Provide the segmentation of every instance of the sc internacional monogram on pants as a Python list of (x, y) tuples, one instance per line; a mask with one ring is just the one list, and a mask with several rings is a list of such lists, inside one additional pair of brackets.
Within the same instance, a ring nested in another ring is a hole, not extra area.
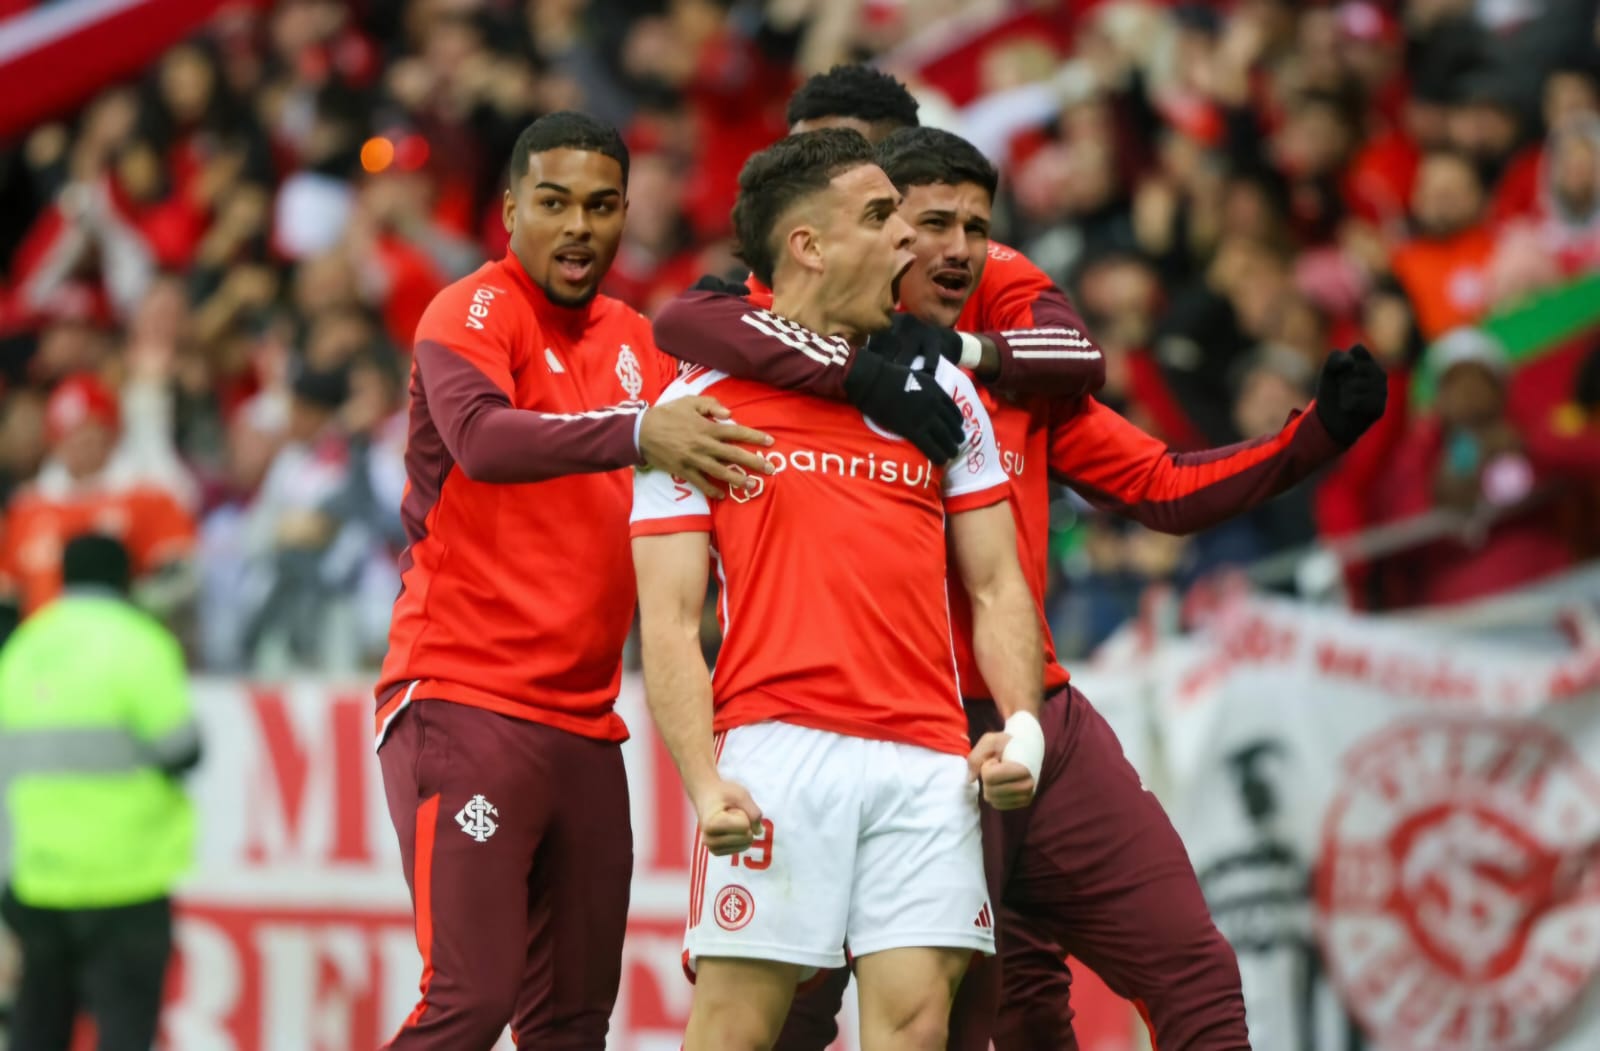
[(481, 794), (475, 794), (454, 817), (466, 835), (480, 843), (486, 842), (497, 830), (499, 824), (493, 819), (498, 817), (498, 809)]

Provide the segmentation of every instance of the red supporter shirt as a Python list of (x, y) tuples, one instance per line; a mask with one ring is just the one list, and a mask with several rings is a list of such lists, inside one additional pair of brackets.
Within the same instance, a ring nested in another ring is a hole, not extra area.
[[(709, 502), (694, 489), (658, 471), (636, 476), (633, 536), (709, 531), (721, 589), (718, 611), (724, 637), (713, 679), (716, 731), (772, 719), (841, 734), (905, 743), (962, 756), (969, 750), (945, 600), (945, 515), (997, 504), (1007, 494), (989, 423), (970, 381), (954, 366), (942, 361), (937, 378), (967, 414), (969, 439), (958, 459), (940, 469), (903, 439), (887, 436), (851, 406), (697, 369), (670, 387), (665, 398), (705, 394), (720, 400), (741, 424), (764, 430), (776, 440), (764, 453), (777, 469), (753, 495)], [(761, 310), (749, 311), (760, 325), (823, 346), (836, 343)]]
[(1392, 270), (1414, 306), (1419, 329), (1426, 340), (1432, 341), (1454, 328), (1475, 322), (1488, 311), (1488, 273), (1498, 246), (1497, 239), (1487, 226), (1479, 225), (1445, 239), (1419, 238), (1400, 246), (1392, 255)]
[(379, 735), (412, 697), (452, 700), (602, 740), (624, 740), (628, 730), (614, 710), (623, 645), (632, 620), (635, 589), (627, 527), (641, 413), (671, 381), (676, 365), (655, 348), (648, 321), (630, 308), (602, 295), (578, 310), (552, 304), (510, 253), (449, 286), (433, 299), (418, 325), (410, 385), (410, 429), (406, 452), (408, 482), (401, 512), (409, 543), (400, 560), (402, 590), (394, 608), (387, 651), (377, 689)]
[[(1070, 485), (1097, 507), (1120, 513), (1159, 531), (1188, 534), (1251, 509), (1296, 484), (1341, 452), (1314, 412), (1296, 413), (1279, 434), (1214, 450), (1178, 454), (1087, 394), (1057, 394), (1103, 379), (1103, 359), (1069, 301), (1041, 270), (1014, 250), (992, 243), (984, 273), (956, 325), (961, 330), (1003, 335), (1001, 383), (1010, 357), (1010, 382), (1038, 392), (1022, 395), (981, 387), (978, 395), (991, 420), (1002, 468), (1010, 480), (1009, 498), (1017, 526), (1019, 558), (1038, 607), (1046, 661), (1046, 689), (1066, 684), (1069, 674), (1058, 664), (1043, 610), (1049, 573), (1050, 480)], [(831, 396), (842, 350), (833, 355), (764, 334), (751, 320), (750, 300), (693, 291), (672, 302), (656, 319), (657, 336), (680, 357), (775, 383)], [(957, 577), (951, 577), (949, 592), (954, 644), (963, 696), (989, 696), (972, 651), (970, 604)], [(1051, 333), (1048, 344), (1029, 344), (1041, 329)], [(1017, 357), (1027, 350), (1047, 350), (1051, 356)]]
[(52, 472), (50, 479), (22, 489), (13, 499), (0, 532), (0, 589), (16, 592), (23, 613), (32, 613), (61, 591), (62, 554), (65, 544), (77, 535), (91, 531), (114, 536), (128, 548), (136, 578), (191, 555), (197, 532), (193, 517), (166, 490), (142, 483), (128, 486), (91, 485), (67, 488), (57, 481), (64, 471)]

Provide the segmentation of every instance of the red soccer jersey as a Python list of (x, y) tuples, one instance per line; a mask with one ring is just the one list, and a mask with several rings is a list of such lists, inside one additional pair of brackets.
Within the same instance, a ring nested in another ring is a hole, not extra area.
[(1007, 493), (988, 420), (968, 379), (946, 362), (937, 377), (967, 414), (970, 438), (960, 456), (941, 470), (904, 440), (888, 436), (849, 406), (707, 371), (693, 372), (670, 387), (664, 398), (706, 393), (726, 405), (741, 424), (763, 430), (776, 440), (765, 453), (777, 469), (752, 496), (733, 494), (712, 506), (696, 490), (658, 472), (641, 472), (636, 481), (633, 535), (710, 531), (721, 592), (718, 609), (724, 635), (714, 679), (717, 731), (772, 719), (842, 734), (911, 744), (960, 755), (969, 750), (945, 599), (945, 515), (998, 503)]
[(408, 481), (402, 512), (409, 544), (401, 559), (402, 590), (393, 612), (388, 649), (377, 688), (379, 734), (412, 697), (452, 700), (599, 739), (625, 740), (627, 729), (614, 711), (623, 644), (631, 623), (635, 589), (627, 526), (632, 497), (631, 466), (638, 461), (637, 427), (645, 406), (670, 383), (676, 364), (656, 349), (648, 321), (629, 307), (603, 296), (576, 310), (552, 304), (510, 253), (441, 291), (417, 325), (406, 458)]
[[(991, 243), (984, 272), (956, 327), (995, 338), (1001, 352), (1001, 379), (978, 388), (981, 401), (990, 416), (1016, 522), (1020, 561), (1037, 603), (1045, 652), (1047, 689), (1066, 684), (1069, 676), (1056, 660), (1043, 610), (1049, 576), (1049, 484), (1052, 479), (1073, 486), (1090, 502), (1164, 532), (1190, 533), (1244, 512), (1294, 485), (1340, 452), (1314, 413), (1296, 414), (1280, 434), (1224, 448), (1178, 454), (1087, 394), (1062, 394), (1104, 375), (1102, 357), (1072, 305), (1041, 270), (1013, 249)], [(845, 350), (800, 338), (803, 329), (775, 324), (771, 313), (750, 308), (771, 298), (752, 277), (750, 300), (701, 292), (689, 292), (664, 309), (656, 321), (657, 337), (677, 356), (780, 385), (837, 397), (828, 377), (842, 375), (849, 358)], [(970, 604), (957, 578), (950, 580), (950, 605), (962, 692), (969, 697), (989, 696), (973, 655)], [(1005, 378), (1028, 395), (998, 393)]]

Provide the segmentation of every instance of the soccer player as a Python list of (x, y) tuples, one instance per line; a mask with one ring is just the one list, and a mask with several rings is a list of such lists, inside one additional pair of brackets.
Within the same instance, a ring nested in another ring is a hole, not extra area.
[[(1160, 1047), (1248, 1048), (1236, 962), (1209, 918), (1182, 843), (1123, 755), (1112, 731), (1053, 660), (1046, 630), (1045, 724), (1048, 752), (1038, 798), (1023, 827), (989, 821), (991, 892), (1021, 916), (1000, 930), (1005, 979), (1004, 1011), (993, 1038), (1001, 1049), (1074, 1047), (1064, 956), (1069, 951), (1096, 969), (1112, 988), (1145, 1008)], [(1029, 394), (1000, 397), (982, 388), (1011, 481), (1021, 557), (1042, 616), (1047, 570), (1048, 476), (1070, 483), (1096, 503), (1168, 532), (1190, 532), (1250, 508), (1298, 481), (1353, 442), (1382, 413), (1385, 385), (1381, 370), (1360, 350), (1328, 359), (1314, 411), (1299, 415), (1272, 439), (1198, 454), (1175, 455), (1093, 399)], [(930, 322), (967, 328), (1014, 326), (1017, 295), (991, 295), (1048, 281), (1028, 261), (986, 239), (996, 172), (971, 145), (945, 132), (898, 131), (880, 148), (879, 161), (905, 195), (902, 212), (917, 230), (917, 263), (901, 281), (902, 304)], [(829, 1043), (846, 976), (839, 975), (796, 1003), (780, 1048), (818, 1049)], [(722, 322), (751, 309), (737, 299), (699, 295), (657, 319), (660, 339), (674, 338), (677, 327), (740, 335), (755, 360), (759, 336)], [(951, 582), (956, 644), (972, 736), (979, 737), (994, 724), (983, 677), (971, 660), (962, 588)], [(952, 1024), (952, 1047), (987, 1047), (992, 972), (971, 977), (963, 987)], [(953, 331), (942, 344), (951, 358), (961, 351)], [(687, 347), (729, 359), (730, 349)]]
[[(962, 332), (957, 363), (981, 380), (1002, 389), (1070, 397), (1095, 393), (1105, 384), (1105, 360), (1099, 348), (1083, 332), (1083, 323), (1063, 292), (1031, 264), (1004, 285), (990, 283), (986, 297), (1008, 320), (1006, 326)], [(898, 128), (918, 126), (918, 103), (898, 80), (867, 65), (841, 65), (808, 79), (791, 98), (786, 111), (791, 133), (840, 127), (857, 131), (875, 145)], [(832, 398), (844, 398), (934, 455), (921, 436), (926, 426), (913, 415), (922, 405), (867, 406), (858, 392), (899, 389), (903, 382), (878, 356), (850, 353), (829, 360), (773, 359), (767, 353), (701, 363)], [(701, 294), (745, 294), (742, 287), (708, 276), (679, 302), (693, 304)], [(751, 301), (763, 306), (770, 303), (771, 290), (752, 275), (747, 285)], [(733, 349), (724, 347), (713, 353), (734, 355)], [(952, 296), (968, 290), (954, 288)]]
[[(766, 1049), (779, 1034), (797, 984), (819, 968), (841, 968), (847, 942), (859, 977), (864, 1049), (942, 1049), (952, 995), (973, 951), (992, 952), (992, 912), (985, 889), (974, 776), (997, 808), (1025, 806), (1044, 744), (1033, 715), (1041, 686), (1038, 618), (1018, 561), (1005, 479), (975, 388), (950, 363), (939, 361), (934, 377), (963, 409), (971, 438), (949, 465), (938, 465), (845, 405), (703, 370), (682, 375), (663, 399), (714, 391), (741, 421), (775, 437), (765, 456), (778, 470), (716, 505), (661, 471), (639, 474), (633, 518), (647, 697), (698, 814), (703, 843), (696, 851), (685, 959), (697, 982), (684, 1044), (688, 1051)], [(890, 324), (912, 233), (896, 212), (897, 194), (854, 131), (830, 130), (791, 137), (753, 157), (742, 171), (734, 221), (742, 256), (774, 291), (773, 310), (735, 316), (732, 328), (758, 328), (777, 345), (838, 349)], [(946, 518), (953, 561), (972, 599), (973, 648), (1007, 728), (970, 748), (958, 693), (945, 598)], [(698, 644), (699, 611), (713, 554), (720, 584), (724, 639), (713, 684)]]
[(768, 461), (735, 443), (765, 444), (764, 434), (722, 422), (728, 412), (706, 397), (647, 408), (671, 380), (675, 365), (655, 348), (649, 323), (630, 308), (595, 293), (618, 248), (626, 206), (628, 154), (616, 130), (577, 113), (556, 113), (532, 122), (513, 147), (503, 213), (510, 251), (439, 293), (417, 325), (402, 517), (409, 541), (377, 693), (377, 753), (412, 895), (423, 970), (420, 1000), (388, 1048), (487, 1051), (509, 1022), (522, 1046), (602, 1050), (618, 985), (632, 863), (627, 789), (619, 745), (628, 732), (613, 708), (635, 599), (628, 535), (633, 465), (647, 462), (713, 493), (757, 483)]

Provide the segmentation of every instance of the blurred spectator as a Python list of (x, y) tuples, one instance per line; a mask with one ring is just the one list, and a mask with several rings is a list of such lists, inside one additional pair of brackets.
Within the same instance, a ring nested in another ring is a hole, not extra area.
[[(1304, 407), (1314, 391), (1322, 352), (1309, 353), (1282, 343), (1268, 343), (1261, 345), (1236, 373), (1232, 418), (1234, 430), (1241, 440), (1259, 439), (1277, 433), (1294, 411)], [(1274, 554), (1310, 544), (1317, 534), (1312, 508), (1315, 481), (1288, 491), (1267, 504), (1195, 537), (1191, 570), (1197, 577), (1228, 565), (1245, 565)]]
[(1399, 520), (1437, 509), (1457, 514), (1465, 524), (1453, 535), (1397, 557), (1385, 573), (1385, 586), (1391, 605), (1436, 605), (1466, 601), (1538, 579), (1572, 564), (1572, 555), (1548, 506), (1554, 497), (1551, 477), (1529, 458), (1522, 430), (1507, 415), (1506, 380), (1510, 368), (1498, 343), (1477, 329), (1456, 329), (1430, 349), (1428, 364), (1439, 376), (1435, 412), (1415, 423), (1397, 450), (1392, 468), (1379, 483), (1378, 503), (1388, 520)]
[(1419, 327), (1425, 339), (1434, 340), (1453, 328), (1476, 321), (1488, 309), (1488, 268), (1496, 247), (1494, 237), (1486, 222), (1484, 189), (1478, 173), (1469, 159), (1459, 153), (1440, 151), (1427, 155), (1420, 164), (1411, 207), (1417, 235), (1394, 252), (1393, 270), (1415, 307)]
[[(383, 606), (403, 436), (394, 422), (416, 317), (438, 287), (505, 250), (503, 157), (529, 119), (568, 106), (617, 122), (634, 152), (628, 230), (607, 290), (647, 312), (704, 273), (731, 269), (725, 233), (738, 172), (748, 154), (786, 131), (789, 90), (807, 73), (865, 56), (910, 84), (926, 121), (961, 129), (1006, 171), (994, 232), (1072, 288), (1108, 359), (1106, 402), (1180, 449), (1243, 439), (1284, 411), (1328, 349), (1364, 339), (1390, 372), (1390, 413), (1321, 483), (1313, 501), (1324, 538), (1347, 537), (1394, 517), (1380, 482), (1425, 429), (1406, 418), (1422, 347), (1600, 268), (1600, 88), (1593, 0), (1173, 4), (1123, 0), (1051, 6), (935, 1), (860, 5), (831, 0), (682, 0), (649, 6), (606, 0), (407, 0), (373, 5), (291, 0), (271, 5), (230, 5), (131, 84), (109, 84), (83, 108), (32, 129), (0, 158), (0, 491), (15, 514), (63, 478), (61, 441), (46, 438), (46, 398), (88, 373), (111, 389), (121, 437), (100, 476), (165, 492), (200, 521), (205, 615), (196, 622), (203, 659), (220, 667), (359, 662)], [(1138, 589), (1277, 550), (1306, 536), (1307, 508), (1291, 500), (1222, 534), (1173, 545), (1070, 516), (1101, 573), (1132, 597), (1098, 603), (1108, 623), (1136, 608)], [(1545, 426), (1520, 432), (1533, 463), (1571, 462), (1579, 447)], [(1376, 578), (1355, 569), (1349, 580), (1364, 602)]]
[(1501, 233), (1493, 267), (1491, 295), (1498, 301), (1513, 301), (1533, 291), (1600, 269), (1600, 116), (1576, 114), (1552, 131), (1542, 158), (1538, 201), (1534, 215), (1508, 225)]
[(77, 374), (64, 381), (51, 396), (44, 412), (49, 451), (36, 479), (13, 496), (6, 517), (0, 560), (4, 583), (25, 612), (36, 609), (60, 590), (62, 546), (73, 536), (93, 529), (118, 539), (130, 550), (136, 591), (169, 613), (191, 595), (189, 565), (195, 534), (194, 519), (170, 492), (142, 477), (129, 458), (119, 455), (118, 439), (123, 427), (116, 397), (92, 375)]
[(207, 523), (206, 546), (213, 552), (229, 551), (235, 558), (216, 557), (208, 566), (202, 606), (211, 660), (223, 666), (255, 667), (259, 661), (278, 661), (281, 668), (287, 655), (305, 666), (324, 665), (324, 603), (332, 597), (331, 583), (321, 575), (322, 559), (336, 535), (336, 524), (322, 510), (346, 484), (350, 461), (348, 439), (339, 426), (338, 415), (349, 397), (349, 371), (343, 363), (325, 368), (302, 366), (291, 382), (284, 439), (271, 458), (258, 488), (240, 512), (229, 511)]
[(1233, 391), (1230, 384), (1238, 363), (1258, 343), (1266, 339), (1290, 285), (1283, 254), (1269, 245), (1230, 233), (1223, 240), (1203, 278), (1177, 293), (1155, 339), (1155, 350), (1170, 387), (1209, 444), (1225, 444), (1239, 439), (1232, 415)]

